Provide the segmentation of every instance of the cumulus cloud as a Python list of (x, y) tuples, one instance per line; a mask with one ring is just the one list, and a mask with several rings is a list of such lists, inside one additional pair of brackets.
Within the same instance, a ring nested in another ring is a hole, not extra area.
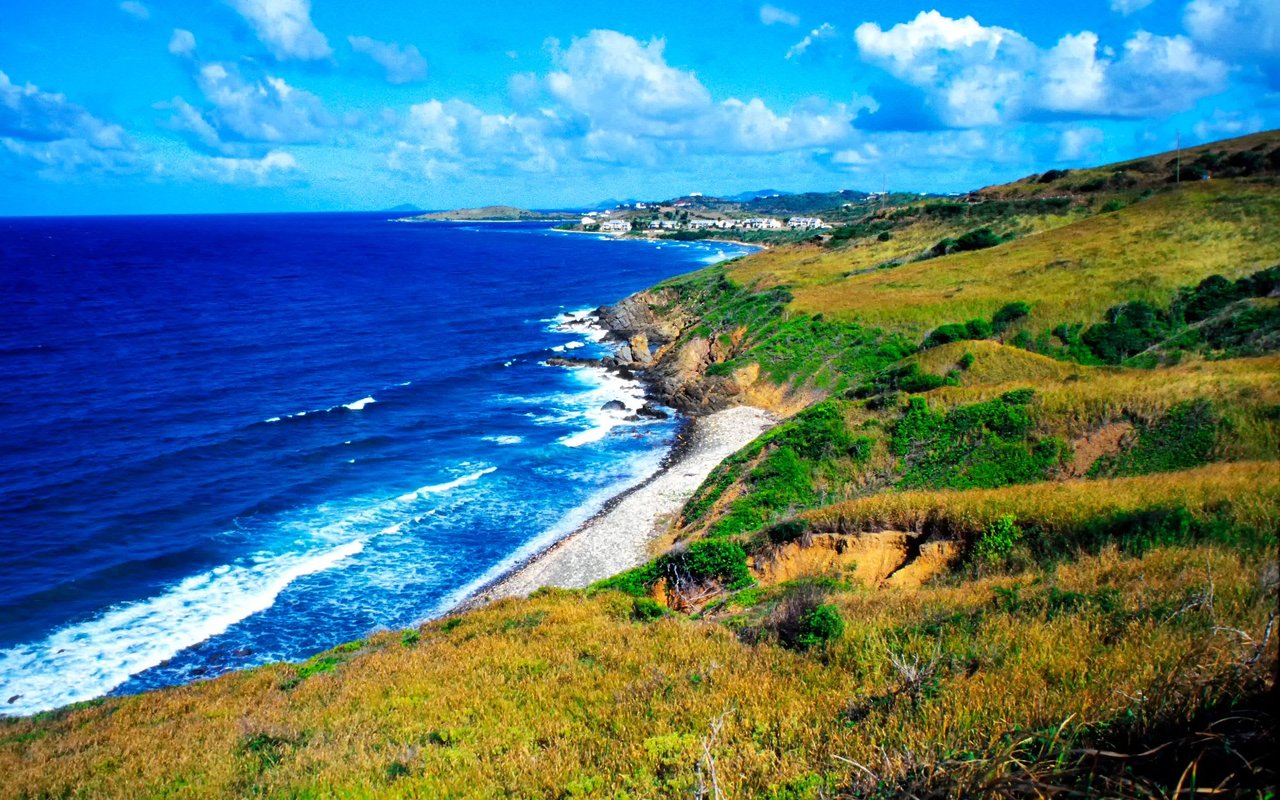
[(65, 173), (87, 169), (120, 170), (130, 168), (136, 161), (135, 146), (121, 126), (102, 120), (60, 94), (47, 92), (30, 83), (20, 85), (13, 83), (7, 74), (0, 70), (0, 144), (10, 156), (32, 161)]
[(618, 32), (596, 30), (555, 54), (558, 69), (546, 77), (545, 88), (569, 129), (594, 135), (593, 153), (602, 154), (607, 143), (620, 144), (628, 152), (645, 152), (649, 146), (637, 143), (662, 141), (701, 150), (712, 149), (747, 152), (775, 152), (830, 143), (849, 132), (853, 111), (842, 104), (806, 103), (796, 107), (787, 115), (778, 115), (757, 98), (746, 100), (731, 98), (717, 103), (695, 74), (672, 66), (665, 61), (663, 40), (657, 39), (644, 43)]
[(761, 22), (765, 25), (771, 25), (780, 24), (794, 27), (799, 25), (800, 20), (797, 15), (775, 6), (769, 4), (761, 5), (759, 14)]
[(331, 55), (332, 51), (325, 36), (314, 25), (310, 17), (310, 0), (227, 0), (234, 9), (249, 22), (258, 37), (278, 60), (294, 59), (305, 60), (323, 59)]
[(396, 129), (396, 140), (388, 158), (388, 167), (397, 171), (433, 178), (464, 172), (468, 174), (501, 172), (513, 169), (529, 172), (553, 171), (557, 163), (554, 142), (548, 135), (556, 120), (548, 115), (491, 114), (461, 100), (432, 100), (412, 105)]
[(150, 18), (150, 10), (142, 3), (135, 0), (125, 0), (119, 4), (119, 8), (124, 12), (140, 20), (146, 20)]
[(615, 31), (597, 30), (583, 38), (574, 40), (568, 49), (558, 54), (559, 70), (547, 76), (546, 87), (552, 97), (571, 112), (586, 118), (597, 127), (627, 130), (645, 130), (655, 136), (676, 136), (688, 131), (692, 120), (704, 113), (711, 103), (710, 94), (693, 73), (680, 70), (667, 65), (663, 53), (666, 43), (658, 38), (645, 43)]
[(174, 112), (166, 122), (170, 128), (191, 134), (194, 142), (225, 154), (231, 154), (238, 145), (318, 142), (336, 122), (315, 95), (291, 85), (282, 78), (253, 71), (252, 65), (244, 66), (221, 62), (196, 64), (195, 80), (206, 104), (201, 110), (179, 97), (158, 106)]
[(824, 23), (818, 27), (812, 30), (801, 40), (791, 47), (785, 55), (785, 59), (792, 59), (801, 56), (815, 44), (820, 41), (838, 38), (838, 30), (831, 23)]
[(175, 28), (170, 39), (168, 46), (168, 52), (174, 55), (183, 56), (190, 55), (196, 49), (196, 40), (192, 32), (184, 29)]
[(1200, 98), (1220, 91), (1226, 85), (1227, 65), (1198, 51), (1186, 36), (1165, 37), (1139, 31), (1125, 43), (1119, 56), (1101, 45), (1096, 34), (1088, 31), (1064, 36), (1048, 51), (1040, 48), (1016, 31), (996, 26), (984, 26), (971, 17), (952, 19), (932, 10), (886, 30), (873, 23), (862, 24), (854, 34), (861, 56), (919, 92), (925, 107), (917, 117), (933, 117), (942, 126), (961, 128), (999, 124), (1020, 119), (1061, 116), (1126, 117), (1158, 116), (1187, 109)]
[(1111, 0), (1110, 6), (1112, 10), (1126, 16), (1144, 8), (1150, 5), (1155, 0)]
[(1217, 109), (1208, 117), (1200, 120), (1193, 127), (1194, 134), (1203, 142), (1220, 138), (1240, 136), (1261, 131), (1264, 126), (1263, 118), (1257, 114), (1245, 114), (1240, 112)]
[(222, 183), (235, 184), (266, 185), (276, 184), (291, 177), (299, 171), (299, 165), (294, 156), (282, 150), (273, 150), (258, 158), (205, 157), (187, 165), (195, 178), (210, 179)]
[(1191, 0), (1186, 7), (1183, 21), (1188, 32), (1197, 45), (1210, 54), (1236, 61), (1257, 69), (1272, 89), (1280, 89), (1280, 4), (1272, 0)]
[(349, 36), (348, 41), (355, 52), (365, 54), (385, 69), (388, 82), (395, 84), (401, 84), (424, 80), (427, 75), (427, 62), (415, 45), (402, 46), (396, 43), (383, 42), (364, 36)]
[(1092, 158), (1095, 148), (1104, 142), (1104, 134), (1100, 129), (1092, 127), (1083, 127), (1067, 129), (1060, 134), (1057, 161), (1062, 162), (1075, 162)]

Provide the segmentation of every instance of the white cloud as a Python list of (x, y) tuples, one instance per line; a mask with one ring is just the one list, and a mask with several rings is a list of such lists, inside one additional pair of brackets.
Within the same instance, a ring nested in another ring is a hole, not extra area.
[(983, 26), (971, 17), (953, 20), (932, 10), (884, 31), (874, 23), (861, 24), (854, 35), (863, 58), (924, 93), (926, 101), (943, 125), (955, 127), (994, 125), (1022, 118), (1057, 114), (1104, 117), (1136, 117), (1161, 115), (1187, 109), (1198, 99), (1221, 90), (1226, 84), (1227, 66), (1197, 51), (1191, 41), (1183, 36), (1166, 37), (1139, 31), (1125, 43), (1120, 57), (1100, 46), (1097, 35), (1089, 31), (1063, 36), (1055, 46), (1044, 51), (1014, 30)]
[(1210, 116), (1197, 122), (1193, 128), (1196, 137), (1202, 141), (1208, 141), (1228, 137), (1240, 136), (1261, 131), (1265, 125), (1261, 116), (1257, 114), (1245, 114), (1240, 112), (1217, 109)]
[(817, 42), (837, 38), (838, 30), (831, 23), (824, 23), (818, 27), (812, 30), (800, 41), (791, 47), (785, 55), (786, 60), (801, 56)]
[(86, 170), (119, 171), (131, 169), (137, 164), (137, 148), (121, 126), (101, 120), (82, 107), (68, 101), (65, 95), (43, 91), (33, 84), (18, 85), (12, 82), (6, 73), (0, 70), (0, 145), (10, 156), (36, 163), (60, 175)]
[(176, 112), (166, 121), (170, 128), (190, 132), (198, 143), (226, 154), (232, 154), (239, 145), (314, 142), (322, 140), (335, 122), (316, 95), (290, 85), (282, 78), (263, 73), (246, 76), (239, 65), (222, 62), (196, 64), (195, 79), (207, 105), (199, 110), (180, 97), (159, 106)]
[(325, 36), (314, 25), (310, 17), (310, 0), (227, 0), (253, 27), (257, 36), (279, 60), (293, 59), (312, 60), (327, 58), (332, 52)]
[(124, 12), (140, 20), (146, 20), (150, 18), (150, 10), (142, 3), (135, 0), (125, 0), (119, 4), (119, 8)]
[(1266, 77), (1272, 88), (1280, 88), (1280, 4), (1273, 0), (1191, 0), (1186, 7), (1183, 22), (1192, 39), (1208, 53), (1240, 62), (1256, 66)]
[(505, 172), (513, 169), (528, 172), (548, 172), (556, 167), (556, 144), (547, 134), (555, 120), (544, 115), (533, 116), (490, 114), (466, 102), (433, 100), (413, 105), (395, 131), (396, 141), (388, 157), (388, 165), (391, 169), (434, 179), (447, 175)]
[(287, 152), (279, 150), (273, 150), (259, 158), (206, 157), (189, 165), (195, 177), (215, 180), (221, 183), (263, 185), (273, 184), (290, 177), (299, 171), (299, 165), (294, 156)]
[(597, 127), (646, 132), (653, 136), (677, 136), (688, 131), (692, 119), (704, 113), (711, 104), (710, 94), (693, 73), (671, 67), (664, 60), (665, 41), (656, 38), (644, 44), (616, 31), (597, 30), (576, 40), (556, 58), (560, 69), (547, 77), (546, 86), (551, 96), (570, 111), (587, 118)]
[(395, 84), (400, 84), (424, 80), (427, 75), (427, 62), (415, 45), (402, 46), (396, 43), (383, 42), (364, 36), (349, 36), (348, 41), (355, 52), (367, 55), (385, 69), (388, 82)]
[(765, 25), (771, 25), (780, 24), (794, 27), (799, 25), (800, 21), (799, 17), (795, 14), (775, 6), (769, 4), (761, 5), (759, 15), (761, 22)]
[(1092, 158), (1096, 148), (1104, 142), (1104, 134), (1100, 129), (1092, 127), (1070, 128), (1062, 132), (1059, 139), (1059, 148), (1057, 154), (1057, 162), (1075, 162)]
[(196, 49), (196, 40), (192, 32), (184, 29), (175, 28), (168, 45), (168, 52), (174, 55), (183, 56), (190, 55)]
[(121, 150), (129, 147), (128, 138), (120, 125), (108, 123), (96, 117), (83, 108), (68, 101), (64, 95), (46, 92), (29, 83), (21, 86), (12, 83), (8, 75), (0, 70), (0, 136), (22, 140), (47, 142), (68, 139), (81, 140), (93, 148), (105, 150)]
[(544, 86), (570, 130), (593, 134), (593, 151), (599, 155), (606, 144), (622, 144), (628, 153), (644, 152), (633, 142), (658, 140), (702, 150), (773, 152), (825, 144), (848, 134), (853, 112), (841, 104), (803, 103), (786, 116), (779, 116), (758, 99), (742, 100), (733, 98), (717, 103), (695, 74), (667, 64), (662, 39), (644, 43), (614, 31), (594, 31), (587, 37), (574, 40), (566, 50), (554, 52), (559, 69), (547, 76)]
[(1112, 10), (1127, 16), (1150, 5), (1155, 0), (1111, 0), (1110, 6)]

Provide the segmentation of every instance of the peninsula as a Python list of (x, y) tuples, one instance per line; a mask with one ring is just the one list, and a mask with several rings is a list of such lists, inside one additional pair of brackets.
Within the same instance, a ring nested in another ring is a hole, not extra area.
[(1275, 764), (1280, 497), (1280, 132), (1268, 132), (1082, 171), (1051, 170), (956, 197), (897, 197), (809, 213), (833, 224), (762, 252), (673, 278), (597, 311), (617, 350), (608, 367), (643, 375), (656, 399), (705, 424), (735, 414), (744, 443), (676, 499), (643, 488), (490, 592), (487, 602), (406, 631), (378, 631), (298, 664), (283, 663), (137, 696), (111, 697), (0, 725), (0, 797), (268, 796), (705, 797), (1270, 796), (1280, 777)]

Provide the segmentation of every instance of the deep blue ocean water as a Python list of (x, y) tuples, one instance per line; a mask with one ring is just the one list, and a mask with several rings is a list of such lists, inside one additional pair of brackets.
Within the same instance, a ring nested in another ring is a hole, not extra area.
[(586, 519), (609, 497), (654, 472), (669, 446), (679, 422), (631, 422), (599, 409), (609, 399), (639, 406), (642, 388), (598, 371), (550, 367), (540, 362), (557, 352), (602, 353), (604, 346), (563, 316), (615, 300), (663, 279), (743, 251), (728, 245), (623, 242), (552, 232), (541, 225), (404, 224), (374, 213), (34, 219), (0, 219), (0, 655), (0, 714), (24, 714), (113, 692), (133, 692), (278, 660), (295, 660), (382, 628), (400, 628), (442, 612), (472, 588)]

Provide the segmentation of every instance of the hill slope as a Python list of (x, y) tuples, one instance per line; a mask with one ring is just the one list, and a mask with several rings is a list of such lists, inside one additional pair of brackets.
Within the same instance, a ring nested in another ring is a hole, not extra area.
[[(0, 723), (0, 796), (860, 797), (1078, 794), (1152, 798), (1204, 791), (1259, 797), (1274, 789), (1276, 643), (1277, 549), (1280, 533), (1280, 185), (1258, 172), (1204, 182), (1090, 188), (1088, 201), (1008, 200), (1073, 178), (1068, 174), (984, 190), (971, 202), (881, 208), (828, 241), (782, 248), (671, 280), (622, 303), (611, 312), (617, 334), (657, 345), (655, 365), (641, 365), (667, 399), (694, 413), (744, 401), (769, 406), (790, 418), (721, 464), (673, 523), (665, 555), (586, 591), (552, 591), (338, 648), (300, 665), (276, 665), (193, 685)], [(1275, 133), (1204, 150), (1263, 155), (1280, 146)]]

